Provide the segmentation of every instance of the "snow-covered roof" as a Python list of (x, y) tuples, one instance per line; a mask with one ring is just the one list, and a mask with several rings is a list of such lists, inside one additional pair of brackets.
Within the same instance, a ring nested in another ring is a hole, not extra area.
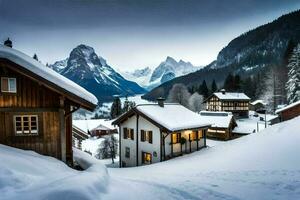
[(250, 99), (247, 95), (243, 93), (227, 92), (223, 93), (221, 92), (217, 92), (213, 94), (219, 98), (219, 99), (224, 100), (250, 100)]
[(287, 106), (277, 110), (274, 112), (277, 114), (283, 111), (291, 108), (300, 104), (300, 100), (298, 101), (297, 101), (291, 104), (287, 105)]
[(107, 128), (111, 129), (115, 129), (116, 128), (112, 125), (111, 124), (112, 121), (111, 120), (101, 119), (91, 119), (89, 120), (73, 120), (73, 124), (82, 130), (86, 132), (90, 131), (96, 128), (101, 125)]
[(223, 112), (205, 111), (201, 111), (200, 114), (201, 117), (203, 122), (212, 123), (212, 127), (224, 128), (228, 128), (233, 117), (232, 113), (230, 112)]
[(92, 104), (97, 105), (98, 101), (96, 97), (92, 94), (77, 84), (42, 64), (31, 57), (19, 51), (9, 47), (3, 46), (5, 45), (0, 45), (0, 58), (8, 59), (9, 60), (19, 65), (27, 70), (52, 83), (63, 89), (80, 98)]
[(185, 129), (189, 129), (203, 127), (212, 125), (210, 124), (212, 123), (204, 122), (203, 123), (203, 118), (198, 114), (190, 110), (179, 104), (171, 104), (165, 103), (163, 108), (157, 104), (151, 104), (139, 105), (134, 108), (138, 110), (138, 111), (142, 113), (157, 123), (161, 125), (171, 131), (176, 131)]
[(252, 102), (249, 104), (255, 105), (260, 103), (261, 104), (266, 105), (266, 103), (262, 100), (256, 100)]

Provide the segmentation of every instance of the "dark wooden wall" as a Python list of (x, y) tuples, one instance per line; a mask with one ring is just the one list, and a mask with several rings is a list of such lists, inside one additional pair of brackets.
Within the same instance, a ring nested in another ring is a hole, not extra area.
[[(28, 77), (18, 73), (7, 67), (7, 63), (0, 61), (0, 77), (13, 77), (17, 79), (17, 94), (9, 94), (0, 92), (0, 144), (3, 144), (27, 150), (32, 150), (42, 154), (52, 156), (61, 159), (61, 147), (60, 128), (59, 107), (60, 105), (59, 94), (49, 89), (38, 82), (33, 80)], [(39, 116), (39, 136), (15, 136), (13, 116), (19, 114), (35, 114)], [(72, 118), (70, 116), (66, 121), (66, 130), (70, 132), (70, 133), (66, 133), (67, 139), (67, 148), (68, 158), (72, 160), (72, 148), (71, 141), (72, 137), (71, 132), (72, 122)], [(64, 106), (70, 110), (70, 104)]]
[[(0, 143), (3, 144), (22, 149), (35, 151), (38, 153), (55, 157), (59, 159), (61, 158), (60, 144), (59, 123), (59, 117), (58, 112), (39, 112), (35, 113), (29, 112), (31, 113), (24, 112), (18, 113), (20, 112), (0, 112)], [(37, 114), (39, 117), (38, 125), (39, 131), (39, 135), (35, 136), (15, 136), (14, 126), (13, 121), (13, 115), (17, 115), (19, 114)]]
[(281, 119), (281, 121), (285, 121), (291, 119), (295, 117), (300, 116), (300, 104), (297, 105), (289, 109), (282, 111), (280, 115)]

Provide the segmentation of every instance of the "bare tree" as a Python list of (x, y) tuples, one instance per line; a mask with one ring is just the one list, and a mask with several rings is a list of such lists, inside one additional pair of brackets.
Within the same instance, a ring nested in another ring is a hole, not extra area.
[(104, 141), (100, 144), (98, 150), (97, 149), (97, 154), (94, 156), (98, 159), (105, 159), (110, 158), (112, 159), (112, 163), (114, 163), (114, 160), (116, 157), (118, 146), (118, 141), (116, 137), (112, 135), (110, 137), (106, 137)]
[(191, 95), (190, 94), (188, 91), (187, 87), (182, 84), (174, 84), (172, 88), (169, 93), (167, 100), (169, 102), (174, 103), (178, 103), (186, 107), (189, 107), (189, 99)]
[(189, 99), (189, 107), (192, 111), (196, 112), (200, 112), (203, 108), (203, 96), (198, 94), (198, 92), (194, 92), (196, 93), (193, 93)]

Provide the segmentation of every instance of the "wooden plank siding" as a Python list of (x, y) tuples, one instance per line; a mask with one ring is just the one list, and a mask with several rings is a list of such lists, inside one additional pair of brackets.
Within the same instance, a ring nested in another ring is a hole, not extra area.
[[(60, 133), (59, 110), (59, 99), (60, 95), (39, 83), (6, 67), (7, 63), (2, 63), (0, 59), (0, 77), (9, 77), (16, 78), (17, 82), (17, 94), (2, 93), (0, 92), (0, 144), (8, 145), (14, 147), (23, 149), (36, 151), (38, 153), (61, 159), (61, 142)], [(38, 115), (38, 136), (16, 136), (14, 128), (14, 115), (34, 115)], [(67, 155), (72, 163), (72, 129), (71, 131), (72, 123), (72, 117), (68, 117), (66, 120), (67, 128), (66, 126), (67, 143)], [(70, 102), (65, 105), (65, 111), (70, 111), (71, 104)]]

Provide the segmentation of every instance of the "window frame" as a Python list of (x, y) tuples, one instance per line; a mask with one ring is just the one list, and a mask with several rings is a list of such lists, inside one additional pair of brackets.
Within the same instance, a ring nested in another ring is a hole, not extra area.
[[(172, 144), (176, 144), (180, 143), (181, 136), (181, 132), (174, 132), (176, 133), (172, 133), (171, 138), (172, 136)], [(174, 135), (176, 135), (176, 139), (174, 142)]]
[[(147, 165), (152, 164), (153, 157), (151, 153), (146, 152), (142, 152), (142, 163), (143, 165)], [(148, 155), (150, 156), (150, 161), (144, 162), (147, 160), (145, 159), (147, 154)]]
[[(17, 136), (38, 136), (40, 135), (39, 130), (39, 116), (36, 114), (16, 114), (18, 115), (13, 115), (14, 135)], [(28, 123), (28, 133), (25, 133), (24, 127), (25, 127), (24, 123), (24, 119), (26, 116), (28, 119), (28, 121), (25, 121), (26, 122)], [(32, 129), (33, 125), (32, 124), (32, 118), (35, 118), (35, 123), (36, 123), (34, 127), (36, 127), (33, 131)], [(19, 130), (17, 130), (18, 126), (17, 127), (17, 122), (21, 123), (20, 124), (21, 132), (21, 134)], [(18, 116), (19, 117), (21, 118), (21, 121), (17, 121)]]
[[(1, 89), (1, 93), (16, 94), (17, 94), (17, 79), (14, 77), (1, 77), (0, 82)], [(7, 79), (7, 84), (8, 90), (6, 91), (4, 91), (2, 87), (3, 83), (4, 78), (5, 79)], [(12, 91), (11, 88), (10, 81), (13, 80), (14, 80), (15, 84), (15, 90)]]
[(153, 144), (153, 131), (151, 130), (143, 130), (139, 131), (141, 132), (141, 142), (147, 142), (151, 144)]
[(125, 158), (129, 158), (130, 160), (130, 147), (125, 147)]

